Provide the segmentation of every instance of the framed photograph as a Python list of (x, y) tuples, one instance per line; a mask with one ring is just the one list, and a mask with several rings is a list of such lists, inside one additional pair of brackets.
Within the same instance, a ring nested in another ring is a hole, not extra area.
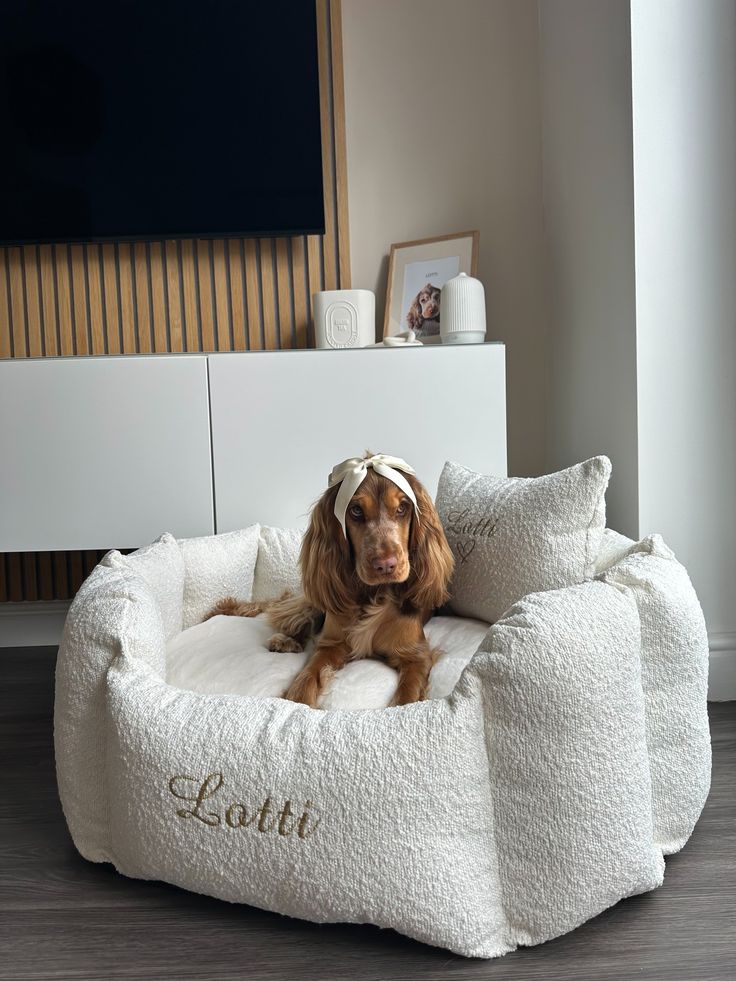
[(393, 244), (390, 251), (387, 296), (384, 324), (384, 336), (396, 336), (412, 328), (423, 343), (438, 343), (440, 339), (440, 292), (446, 281), (462, 272), (475, 277), (477, 270), (479, 231), (470, 231), (436, 238)]

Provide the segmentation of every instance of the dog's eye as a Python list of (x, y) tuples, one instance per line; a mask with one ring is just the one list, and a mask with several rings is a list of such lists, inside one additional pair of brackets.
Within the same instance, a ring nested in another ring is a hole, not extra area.
[(354, 505), (350, 507), (349, 512), (351, 516), (356, 519), (361, 519), (363, 516), (363, 512), (362, 508), (358, 505)]
[(406, 513), (408, 506), (408, 501), (402, 501), (402, 503), (398, 506), (397, 511), (397, 515), (402, 516)]

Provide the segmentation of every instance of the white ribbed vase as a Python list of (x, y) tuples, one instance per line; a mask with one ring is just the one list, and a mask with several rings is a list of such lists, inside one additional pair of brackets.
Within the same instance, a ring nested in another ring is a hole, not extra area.
[(440, 335), (443, 343), (477, 343), (485, 341), (486, 328), (484, 287), (480, 281), (461, 272), (458, 276), (450, 279), (444, 284), (441, 294), (441, 306)]

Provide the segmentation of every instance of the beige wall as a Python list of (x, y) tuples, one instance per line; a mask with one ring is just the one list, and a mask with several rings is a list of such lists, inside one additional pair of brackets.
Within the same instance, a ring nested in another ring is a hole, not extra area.
[(544, 0), (540, 7), (540, 48), (545, 223), (549, 269), (550, 345), (548, 407), (549, 470), (557, 470), (602, 452), (612, 459), (613, 471), (606, 499), (609, 526), (638, 538), (637, 393), (636, 358), (636, 290), (634, 270), (634, 192), (632, 162), (632, 120), (630, 7), (619, 0)]
[(378, 327), (382, 329), (388, 254), (390, 243), (476, 228), (480, 230), (479, 276), (487, 289), (488, 338), (507, 342), (509, 473), (527, 475), (545, 471), (546, 343), (537, 12), (537, 0), (342, 0), (352, 286), (376, 290)]

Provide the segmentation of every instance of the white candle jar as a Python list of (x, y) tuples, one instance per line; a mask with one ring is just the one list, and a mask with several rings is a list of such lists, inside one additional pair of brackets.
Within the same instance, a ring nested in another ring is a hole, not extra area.
[(361, 289), (317, 292), (313, 294), (313, 312), (316, 347), (337, 349), (366, 347), (375, 343), (375, 296), (372, 291)]

